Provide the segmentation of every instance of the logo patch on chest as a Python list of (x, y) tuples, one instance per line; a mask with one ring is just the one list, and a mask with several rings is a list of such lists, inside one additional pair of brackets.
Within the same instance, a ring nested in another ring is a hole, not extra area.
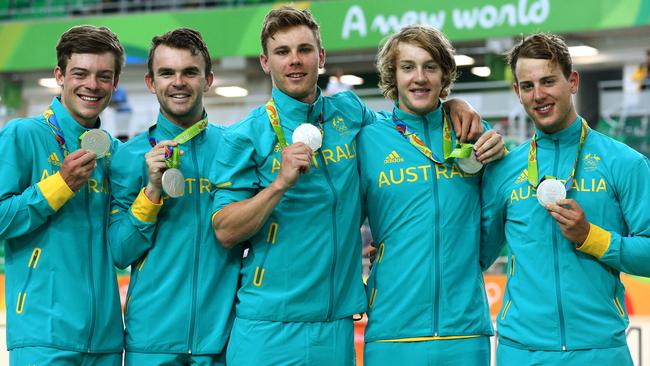
[(387, 164), (404, 162), (404, 160), (394, 149), (384, 160), (384, 164)]

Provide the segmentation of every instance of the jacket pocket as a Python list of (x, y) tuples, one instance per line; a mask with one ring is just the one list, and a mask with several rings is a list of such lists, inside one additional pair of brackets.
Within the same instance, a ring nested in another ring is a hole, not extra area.
[(267, 243), (265, 246), (264, 253), (259, 264), (255, 268), (253, 279), (253, 286), (257, 287), (261, 287), (263, 283), (265, 272), (266, 274), (265, 262), (271, 248), (271, 246), (274, 246), (276, 242), (278, 231), (279, 226), (277, 222), (271, 222), (268, 229), (266, 239)]
[(508, 299), (502, 309), (500, 318), (502, 321), (505, 320), (507, 313), (512, 303), (512, 299)]
[(372, 280), (370, 282), (370, 291), (368, 295), (368, 308), (372, 308), (374, 306), (377, 294), (377, 282), (378, 270), (383, 259), (385, 247), (383, 241), (377, 249), (377, 253), (375, 261), (374, 260), (371, 276)]
[(508, 282), (506, 285), (506, 289), (504, 297), (504, 303), (502, 307), (500, 316), (500, 320), (505, 320), (507, 313), (509, 309), (512, 304), (512, 300), (510, 296), (509, 285), (516, 273), (516, 260), (514, 255), (511, 255), (509, 259), (510, 259), (508, 270)]
[(621, 303), (618, 298), (619, 297), (614, 297), (613, 300), (615, 306), (621, 318), (625, 318), (625, 311)]
[(28, 272), (27, 277), (21, 291), (18, 294), (15, 310), (17, 314), (22, 314), (25, 308), (25, 305), (28, 293), (28, 289), (32, 276), (38, 265), (42, 252), (42, 248), (34, 248), (32, 254), (28, 263)]

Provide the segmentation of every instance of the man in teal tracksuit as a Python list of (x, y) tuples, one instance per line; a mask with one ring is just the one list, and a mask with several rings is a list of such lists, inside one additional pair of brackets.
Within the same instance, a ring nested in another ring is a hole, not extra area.
[[(304, 122), (320, 124), (325, 136), (322, 148), (314, 155), (311, 166), (289, 190), (285, 189), (282, 198), (264, 220), (259, 230), (249, 238), (250, 249), (243, 263), (241, 286), (238, 295), (237, 316), (228, 349), (228, 364), (273, 365), (294, 363), (304, 365), (349, 365), (355, 358), (353, 343), (352, 315), (365, 311), (365, 298), (361, 273), (361, 245), (359, 228), (361, 217), (356, 166), (357, 152), (354, 140), (362, 124), (374, 117), (353, 93), (342, 93), (332, 97), (323, 97), (319, 88), (316, 99), (310, 104), (296, 100), (275, 87), (272, 93), (288, 143), (293, 129)], [(244, 120), (224, 131), (224, 149), (220, 149), (216, 157), (216, 169), (222, 171), (215, 180), (225, 186), (216, 193), (215, 211), (235, 201), (250, 199), (264, 186), (268, 190), (274, 189), (282, 164), (289, 166), (281, 156), (281, 150), (264, 107), (259, 107)]]
[[(241, 250), (225, 250), (215, 239), (209, 220), (212, 208), (211, 197), (215, 189), (208, 180), (208, 172), (221, 136), (221, 129), (209, 123), (203, 107), (203, 93), (208, 91), (213, 81), (210, 57), (206, 46), (198, 32), (184, 27), (153, 38), (149, 59), (149, 71), (145, 78), (148, 88), (156, 95), (160, 105), (160, 112), (156, 124), (118, 149), (111, 167), (113, 194), (114, 199), (110, 224), (110, 244), (116, 264), (122, 268), (131, 265), (131, 279), (125, 307), (126, 339), (126, 365), (225, 365), (225, 347), (234, 315), (234, 303), (240, 267)], [(183, 176), (184, 195), (176, 198), (165, 196), (162, 174), (168, 168), (179, 169)], [(177, 167), (165, 153), (171, 149), (181, 149), (180, 163)]]
[[(499, 344), (497, 359), (498, 365), (633, 365), (626, 343), (627, 316), (624, 300), (624, 287), (620, 280), (620, 272), (650, 276), (650, 211), (644, 204), (650, 194), (650, 167), (647, 159), (629, 147), (590, 129), (585, 121), (577, 115), (571, 98), (578, 90), (578, 75), (572, 68), (567, 46), (561, 38), (546, 34), (536, 34), (526, 38), (509, 53), (509, 62), (515, 78), (514, 89), (536, 128), (533, 138), (510, 153), (503, 160), (485, 169), (482, 191), (483, 210), (481, 262), (485, 266), (489, 265), (505, 242), (510, 252), (507, 288), (498, 318)], [(549, 203), (548, 187), (552, 184), (560, 191), (565, 190), (568, 198)]]
[[(366, 303), (361, 274), (361, 248), (360, 235), (361, 215), (355, 139), (361, 127), (374, 121), (375, 116), (353, 93), (347, 92), (325, 98), (317, 86), (318, 68), (323, 66), (325, 53), (320, 43), (319, 27), (309, 12), (284, 6), (268, 13), (262, 28), (261, 66), (273, 81), (272, 99), (264, 106), (256, 109), (245, 119), (225, 130), (223, 146), (216, 154), (211, 180), (223, 187), (216, 193), (213, 225), (220, 242), (228, 248), (245, 241), (249, 249), (242, 268), (241, 288), (238, 292), (237, 315), (228, 347), (227, 360), (229, 365), (352, 365), (355, 361), (352, 315), (365, 311)], [(314, 152), (302, 142), (293, 143), (292, 134), (298, 126), (305, 123), (312, 124), (321, 131), (323, 145)]]
[(108, 29), (91, 26), (79, 26), (71, 29), (62, 35), (57, 46), (57, 64), (54, 75), (62, 91), (61, 98), (54, 98), (44, 115), (11, 121), (0, 133), (0, 240), (5, 240), (6, 299), (7, 305), (7, 346), (11, 365), (40, 365), (73, 364), (120, 365), (122, 357), (122, 321), (115, 273), (105, 235), (110, 199), (107, 167), (118, 142), (104, 132), (110, 147), (105, 156), (80, 148), (80, 138), (86, 132), (100, 127), (99, 114), (106, 108), (115, 89), (124, 60), (124, 51), (115, 34)]
[[(447, 113), (443, 111), (439, 98), (447, 96), (456, 72), (452, 46), (443, 34), (429, 26), (408, 26), (388, 39), (379, 53), (380, 86), (386, 96), (395, 102), (393, 113), (362, 129), (358, 142), (361, 191), (365, 209), (378, 251), (368, 283), (368, 322), (365, 334), (364, 365), (370, 366), (403, 364), (416, 365), (489, 365), (490, 354), (489, 337), (493, 332), (479, 263), (480, 205), (479, 187), (481, 179), (480, 172), (464, 172), (453, 157), (449, 157), (455, 139)], [(478, 160), (486, 163), (500, 157), (503, 152), (503, 144), (498, 134), (488, 130), (474, 145)], [(408, 135), (419, 139), (409, 140)]]

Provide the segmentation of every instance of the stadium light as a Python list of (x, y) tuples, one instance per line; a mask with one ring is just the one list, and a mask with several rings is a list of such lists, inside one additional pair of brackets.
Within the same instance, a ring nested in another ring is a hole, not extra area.
[(353, 75), (347, 74), (349, 75), (342, 75), (340, 78), (340, 83), (352, 86), (361, 85), (364, 83), (364, 79), (360, 77)]
[(230, 98), (233, 97), (244, 97), (248, 95), (248, 90), (244, 88), (237, 86), (221, 86), (223, 87), (219, 87), (215, 88), (215, 92), (216, 94), (221, 96)]
[(60, 88), (60, 87), (57, 83), (55, 78), (41, 78), (40, 80), (39, 78), (38, 84), (41, 86), (52, 89), (56, 89)]
[(473, 65), (475, 63), (475, 59), (466, 55), (454, 55), (454, 59), (457, 67)]
[(480, 66), (476, 67), (472, 67), (471, 69), (471, 73), (477, 76), (482, 77), (486, 77), (490, 76), (491, 72), (491, 70), (489, 67), (485, 66)]
[(598, 54), (598, 49), (597, 49), (593, 47), (584, 45), (579, 45), (581, 46), (573, 46), (569, 47), (569, 52), (571, 57), (577, 57), (594, 56)]

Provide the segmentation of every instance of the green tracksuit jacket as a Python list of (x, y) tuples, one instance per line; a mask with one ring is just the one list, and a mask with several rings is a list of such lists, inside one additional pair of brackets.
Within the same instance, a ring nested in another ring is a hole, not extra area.
[[(7, 345), (9, 350), (19, 347), (34, 346), (49, 347), (80, 352), (105, 353), (122, 351), (122, 322), (115, 270), (106, 241), (106, 229), (110, 199), (109, 195), (108, 164), (112, 158), (111, 154), (99, 160), (87, 184), (77, 192), (72, 192), (58, 172), (64, 160), (63, 154), (54, 134), (43, 116), (12, 120), (0, 133), (0, 239), (6, 240), (5, 255), (7, 317)], [(56, 97), (50, 106), (63, 132), (67, 149), (71, 153), (79, 149), (79, 136), (87, 130), (73, 119)], [(119, 141), (112, 140), (112, 153)]]
[[(650, 195), (650, 167), (647, 158), (625, 145), (589, 129), (579, 160), (574, 180), (566, 195), (580, 205), (591, 225), (587, 239), (584, 243), (571, 243), (562, 235), (559, 226), (537, 199), (536, 192), (528, 182), (527, 164), (530, 140), (523, 144), (500, 161), (487, 167), (483, 177), (482, 194), (483, 209), (481, 263), (488, 267), (505, 242), (510, 252), (507, 287), (501, 311), (497, 317), (500, 342), (523, 349), (552, 351), (618, 347), (626, 345), (626, 329), (628, 321), (624, 300), (625, 289), (620, 279), (620, 272), (650, 276), (650, 211), (646, 204)], [(537, 131), (537, 154), (539, 177), (551, 176), (566, 180), (569, 176), (576, 158), (580, 139), (581, 118), (577, 118), (570, 126), (554, 134)]]
[(216, 240), (211, 225), (212, 196), (216, 188), (208, 181), (208, 173), (221, 137), (221, 128), (211, 124), (194, 138), (179, 146), (183, 151), (180, 168), (185, 178), (185, 195), (179, 198), (163, 197), (163, 204), (153, 204), (143, 192), (149, 180), (144, 155), (151, 150), (149, 135), (157, 141), (171, 140), (183, 131), (160, 113), (155, 128), (137, 136), (119, 148), (111, 165), (113, 198), (109, 234), (110, 245), (116, 265), (122, 268), (131, 265), (131, 276), (125, 308), (125, 344), (127, 352), (165, 353), (218, 354), (222, 351), (229, 335), (234, 315), (234, 303), (240, 266), (241, 250), (225, 250)]
[[(237, 316), (248, 319), (280, 321), (320, 322), (344, 318), (365, 311), (366, 304), (361, 274), (361, 248), (360, 233), (361, 215), (355, 139), (362, 125), (373, 121), (376, 117), (353, 93), (345, 92), (327, 98), (320, 94), (313, 104), (301, 103), (275, 88), (272, 92), (286, 139), (290, 145), (293, 130), (301, 123), (317, 123), (322, 112), (324, 136), (322, 148), (315, 153), (310, 172), (302, 175), (294, 186), (286, 192), (260, 230), (249, 241), (250, 248), (241, 272), (241, 287), (238, 293)], [(225, 130), (223, 147), (216, 157), (216, 167), (211, 180), (226, 187), (217, 191), (215, 202), (215, 212), (230, 203), (251, 197), (271, 183), (280, 169), (281, 149), (264, 107), (256, 109), (245, 119)]]
[[(365, 341), (408, 339), (425, 340), (464, 336), (491, 335), (492, 329), (479, 260), (480, 228), (481, 211), (479, 189), (481, 175), (462, 172), (454, 159), (442, 164), (436, 164), (424, 155), (398, 132), (390, 114), (371, 125), (363, 128), (359, 138), (361, 192), (378, 254), (368, 281), (368, 293), (369, 307)], [(409, 114), (396, 107), (394, 111), (395, 117), (404, 123), (439, 157), (443, 158), (443, 114), (440, 105), (437, 109), (423, 116)]]

